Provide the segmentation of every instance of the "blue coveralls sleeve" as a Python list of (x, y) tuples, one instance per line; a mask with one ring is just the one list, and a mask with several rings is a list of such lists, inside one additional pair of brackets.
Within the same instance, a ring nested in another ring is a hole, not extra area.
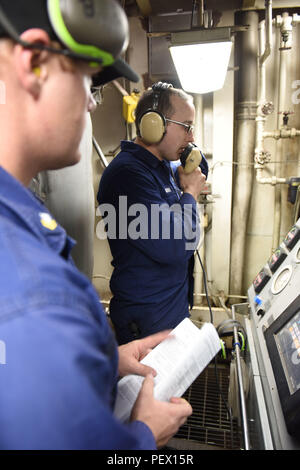
[(115, 419), (112, 411), (114, 391), (112, 385), (115, 379), (112, 375), (112, 365), (115, 348), (103, 350), (104, 341), (102, 335), (107, 336), (107, 331), (101, 332), (88, 316), (87, 312), (59, 306), (55, 304), (15, 315), (1, 325), (1, 336), (5, 342), (7, 351), (7, 364), (1, 368), (1, 380), (2, 384), (0, 392), (1, 412), (1, 426), (0, 449), (156, 449), (154, 438), (149, 428), (144, 423), (134, 422), (126, 426)]
[(71, 257), (71, 249), (74, 243), (37, 198), (0, 167), (0, 339), (5, 346), (6, 362), (0, 365), (0, 449), (40, 450), (45, 449), (154, 449), (155, 443), (151, 430), (145, 425), (138, 424), (126, 425), (117, 420), (113, 414), (118, 374), (118, 352), (115, 339), (102, 308), (98, 294), (87, 277), (77, 270)]

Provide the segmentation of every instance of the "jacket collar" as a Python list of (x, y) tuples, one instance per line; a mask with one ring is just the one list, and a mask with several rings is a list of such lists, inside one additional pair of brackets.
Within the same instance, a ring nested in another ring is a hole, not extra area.
[(42, 242), (47, 244), (50, 248), (59, 254), (63, 254), (67, 259), (75, 243), (66, 233), (64, 229), (57, 223), (48, 210), (34, 194), (11, 175), (5, 171), (1, 166), (0, 168), (0, 214), (18, 224), (23, 226)]
[(121, 144), (121, 149), (122, 151), (131, 153), (134, 157), (142, 161), (148, 166), (154, 168), (161, 166), (162, 162), (154, 155), (149, 151), (143, 147), (131, 141), (122, 141)]

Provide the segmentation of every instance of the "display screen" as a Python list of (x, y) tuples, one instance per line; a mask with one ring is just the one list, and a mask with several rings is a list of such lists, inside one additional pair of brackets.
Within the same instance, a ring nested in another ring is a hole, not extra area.
[(292, 396), (300, 387), (300, 310), (274, 335), (275, 340), (287, 382), (290, 393)]

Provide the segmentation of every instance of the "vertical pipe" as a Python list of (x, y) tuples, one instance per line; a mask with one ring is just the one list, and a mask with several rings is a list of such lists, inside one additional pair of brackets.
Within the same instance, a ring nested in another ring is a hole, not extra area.
[[(287, 86), (287, 69), (288, 49), (280, 48), (279, 55), (279, 74), (277, 112), (277, 131), (281, 128), (282, 113), (289, 110), (286, 107), (286, 102), (285, 97)], [(274, 191), (275, 191), (274, 200), (274, 221), (273, 228), (272, 251), (276, 250), (280, 242), (280, 234), (282, 210), (282, 205), (283, 201), (282, 194), (283, 189), (280, 185), (276, 185)], [(283, 149), (284, 145), (282, 139), (278, 139), (276, 143), (276, 156), (275, 161), (280, 163), (276, 165), (275, 174), (277, 177), (281, 177), (283, 156)], [(287, 12), (282, 15), (282, 22), (289, 17)]]
[(238, 332), (237, 327), (235, 321), (236, 320), (235, 315), (235, 305), (232, 306), (232, 318), (234, 326), (233, 325), (234, 343), (235, 346), (234, 349), (236, 357), (237, 369), (237, 375), (239, 390), (240, 401), (242, 422), (244, 439), (245, 450), (250, 450), (250, 443), (248, 426), (248, 422), (245, 397), (243, 376), (241, 364), (240, 351), (239, 346), (240, 344), (238, 336)]
[(239, 41), (236, 41), (237, 63), (239, 70), (237, 85), (237, 95), (235, 133), (236, 159), (238, 163), (236, 170), (234, 182), (232, 222), (231, 257), (230, 276), (230, 290), (232, 294), (242, 295), (243, 280), (244, 260), (247, 224), (249, 213), (253, 180), (253, 172), (251, 168), (255, 146), (256, 113), (257, 101), (257, 56), (258, 42), (257, 38), (258, 22), (258, 13), (254, 11), (236, 12), (235, 21), (236, 25), (249, 25), (248, 30), (240, 34)]
[[(195, 131), (194, 135), (196, 143), (200, 149), (203, 149), (203, 97), (199, 94), (194, 94), (195, 116)], [(202, 292), (203, 276), (201, 267), (198, 260), (195, 255), (195, 265), (194, 272), (195, 286), (194, 290), (195, 298), (195, 304), (202, 304), (202, 298), (199, 294), (203, 293)], [(199, 247), (200, 257), (205, 264), (204, 257), (204, 239), (202, 236), (204, 233), (202, 232), (201, 239), (203, 244)], [(200, 211), (200, 224), (203, 220), (203, 212)], [(204, 231), (203, 223), (199, 230)]]

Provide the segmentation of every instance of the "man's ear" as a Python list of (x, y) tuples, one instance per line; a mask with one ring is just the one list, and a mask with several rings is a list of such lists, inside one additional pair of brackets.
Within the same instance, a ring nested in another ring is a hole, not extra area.
[[(47, 77), (48, 72), (46, 64), (49, 52), (37, 49), (27, 49), (16, 43), (14, 50), (14, 58), (16, 74), (22, 87), (35, 97), (39, 94), (42, 83)], [(21, 39), (27, 42), (43, 44), (46, 46), (50, 46), (50, 40), (48, 35), (43, 29), (29, 29), (21, 35)]]

